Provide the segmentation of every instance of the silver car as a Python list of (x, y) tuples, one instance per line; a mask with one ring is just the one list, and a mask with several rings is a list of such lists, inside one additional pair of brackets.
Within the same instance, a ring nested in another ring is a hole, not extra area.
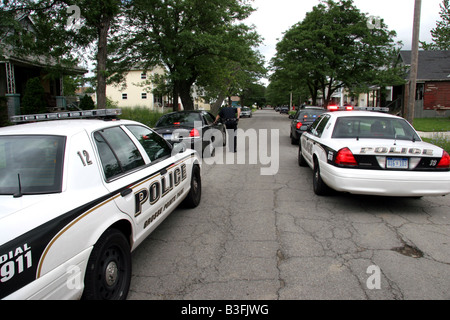
[(240, 114), (240, 117), (247, 117), (251, 118), (252, 116), (252, 112), (250, 108), (248, 107), (243, 107)]

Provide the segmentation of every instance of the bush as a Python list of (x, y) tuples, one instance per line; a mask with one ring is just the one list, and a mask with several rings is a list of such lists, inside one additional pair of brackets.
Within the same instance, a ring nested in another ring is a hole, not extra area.
[(8, 113), (7, 106), (7, 101), (6, 97), (0, 97), (0, 127), (6, 126), (9, 125)]
[(21, 105), (23, 114), (34, 114), (43, 113), (47, 112), (47, 104), (45, 100), (45, 92), (40, 79), (36, 77), (37, 78), (32, 78), (27, 81), (25, 91), (22, 100)]
[(152, 128), (163, 114), (157, 111), (153, 111), (143, 107), (135, 107), (131, 108), (121, 108), (122, 112), (122, 114), (119, 118), (124, 119), (133, 120), (144, 124), (151, 128)]
[(91, 110), (95, 109), (95, 105), (93, 100), (90, 96), (86, 95), (84, 97), (80, 99), (80, 101), (79, 108), (82, 110)]

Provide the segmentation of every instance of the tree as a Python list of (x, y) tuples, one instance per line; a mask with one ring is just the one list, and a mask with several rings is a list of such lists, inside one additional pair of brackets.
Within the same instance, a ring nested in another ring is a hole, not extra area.
[[(111, 29), (118, 33), (120, 19), (124, 3), (129, 1), (112, 0), (23, 0), (6, 2), (0, 13), (0, 17), (6, 19), (4, 30), (13, 30), (17, 32), (3, 32), (3, 38), (15, 45), (15, 54), (45, 56), (51, 61), (57, 61), (61, 65), (72, 66), (78, 63), (76, 56), (83, 56), (88, 59), (88, 51), (95, 45), (96, 77), (97, 103), (99, 107), (106, 107), (106, 85), (108, 77), (115, 72), (111, 67), (107, 68), (108, 48), (108, 41)], [(18, 13), (30, 15), (34, 23), (33, 35), (24, 36), (20, 31), (20, 26), (14, 18)], [(80, 23), (76, 27), (70, 24), (73, 11), (68, 10), (72, 5), (80, 9)]]
[(307, 14), (304, 20), (295, 25), (285, 33), (283, 38), (277, 45), (277, 53), (272, 62), (275, 72), (279, 74), (279, 77), (291, 82), (291, 87), (307, 87), (314, 103), (318, 96), (319, 92), (324, 96), (326, 106), (331, 99), (332, 94), (341, 88), (368, 87), (383, 78), (388, 78), (386, 74), (392, 72), (385, 68), (391, 56), (395, 32), (389, 31), (382, 20), (379, 28), (373, 28), (365, 14), (355, 7), (352, 0), (342, 0), (338, 1), (322, 0), (320, 4)]
[(185, 109), (192, 110), (194, 106), (190, 88), (200, 79), (205, 83), (208, 75), (212, 79), (211, 70), (217, 70), (217, 64), (224, 65), (228, 62), (236, 62), (245, 67), (247, 57), (241, 53), (259, 42), (259, 37), (247, 25), (236, 23), (248, 17), (253, 10), (244, 0), (135, 0), (130, 2), (128, 13), (128, 23), (131, 27), (128, 40), (119, 55), (124, 63), (138, 63), (143, 64), (145, 69), (150, 69), (158, 64), (162, 63), (168, 71), (173, 90), (174, 107), (177, 107), (178, 96), (180, 97)]
[(432, 38), (434, 43), (428, 44), (425, 42), (421, 42), (423, 49), (428, 50), (450, 50), (450, 0), (443, 0), (443, 3), (439, 5), (441, 9), (440, 13), (441, 21), (437, 21), (437, 24), (435, 28), (431, 30)]

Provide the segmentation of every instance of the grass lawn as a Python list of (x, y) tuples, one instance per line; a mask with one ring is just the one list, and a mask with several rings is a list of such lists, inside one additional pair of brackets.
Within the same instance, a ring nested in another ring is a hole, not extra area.
[[(414, 120), (414, 127), (417, 131), (428, 132), (441, 132), (450, 131), (450, 118), (418, 118)], [(435, 139), (421, 138), (425, 141), (431, 143), (440, 147), (450, 153), (450, 140), (443, 138), (437, 138)]]
[(450, 118), (416, 118), (418, 119), (414, 119), (414, 127), (417, 131), (430, 132), (435, 132), (450, 131)]

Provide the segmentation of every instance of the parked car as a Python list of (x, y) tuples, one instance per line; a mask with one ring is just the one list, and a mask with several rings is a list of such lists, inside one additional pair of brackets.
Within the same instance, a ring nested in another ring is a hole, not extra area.
[(243, 107), (240, 114), (241, 119), (242, 117), (246, 117), (251, 118), (252, 116), (252, 110), (248, 107)]
[(326, 112), (326, 110), (322, 108), (316, 107), (309, 107), (298, 110), (296, 114), (289, 117), (291, 119), (293, 119), (291, 123), (290, 130), (290, 134), (291, 144), (298, 146), (301, 135), (307, 130), (308, 126), (312, 124), (320, 115)]
[[(201, 199), (201, 160), (196, 152), (178, 145), (173, 147), (151, 129), (137, 122), (125, 120), (110, 121), (119, 112), (110, 109), (56, 113), (14, 117), (14, 122), (37, 121), (32, 123), (0, 128), (0, 299), (22, 300), (27, 299), (123, 299), (127, 297), (132, 273), (131, 252), (172, 212), (183, 202), (190, 208), (198, 206)], [(73, 119), (77, 117), (100, 116), (104, 119)], [(72, 120), (47, 120), (69, 118)]]
[(280, 109), (280, 114), (288, 114), (289, 112), (289, 107), (287, 106), (282, 106)]
[(163, 115), (156, 123), (154, 130), (172, 144), (183, 142), (187, 147), (195, 150), (204, 156), (210, 156), (214, 155), (215, 147), (226, 146), (226, 128), (224, 124), (220, 122), (216, 123), (213, 115), (206, 111), (182, 111), (178, 112), (174, 112)]
[(439, 147), (422, 141), (412, 126), (403, 118), (384, 113), (365, 111), (338, 111), (322, 114), (301, 137), (298, 161), (300, 166), (309, 166), (313, 171), (313, 188), (315, 193), (319, 195), (327, 194), (330, 188), (342, 192), (357, 194), (409, 197), (438, 196), (450, 194), (450, 156), (446, 151)]

